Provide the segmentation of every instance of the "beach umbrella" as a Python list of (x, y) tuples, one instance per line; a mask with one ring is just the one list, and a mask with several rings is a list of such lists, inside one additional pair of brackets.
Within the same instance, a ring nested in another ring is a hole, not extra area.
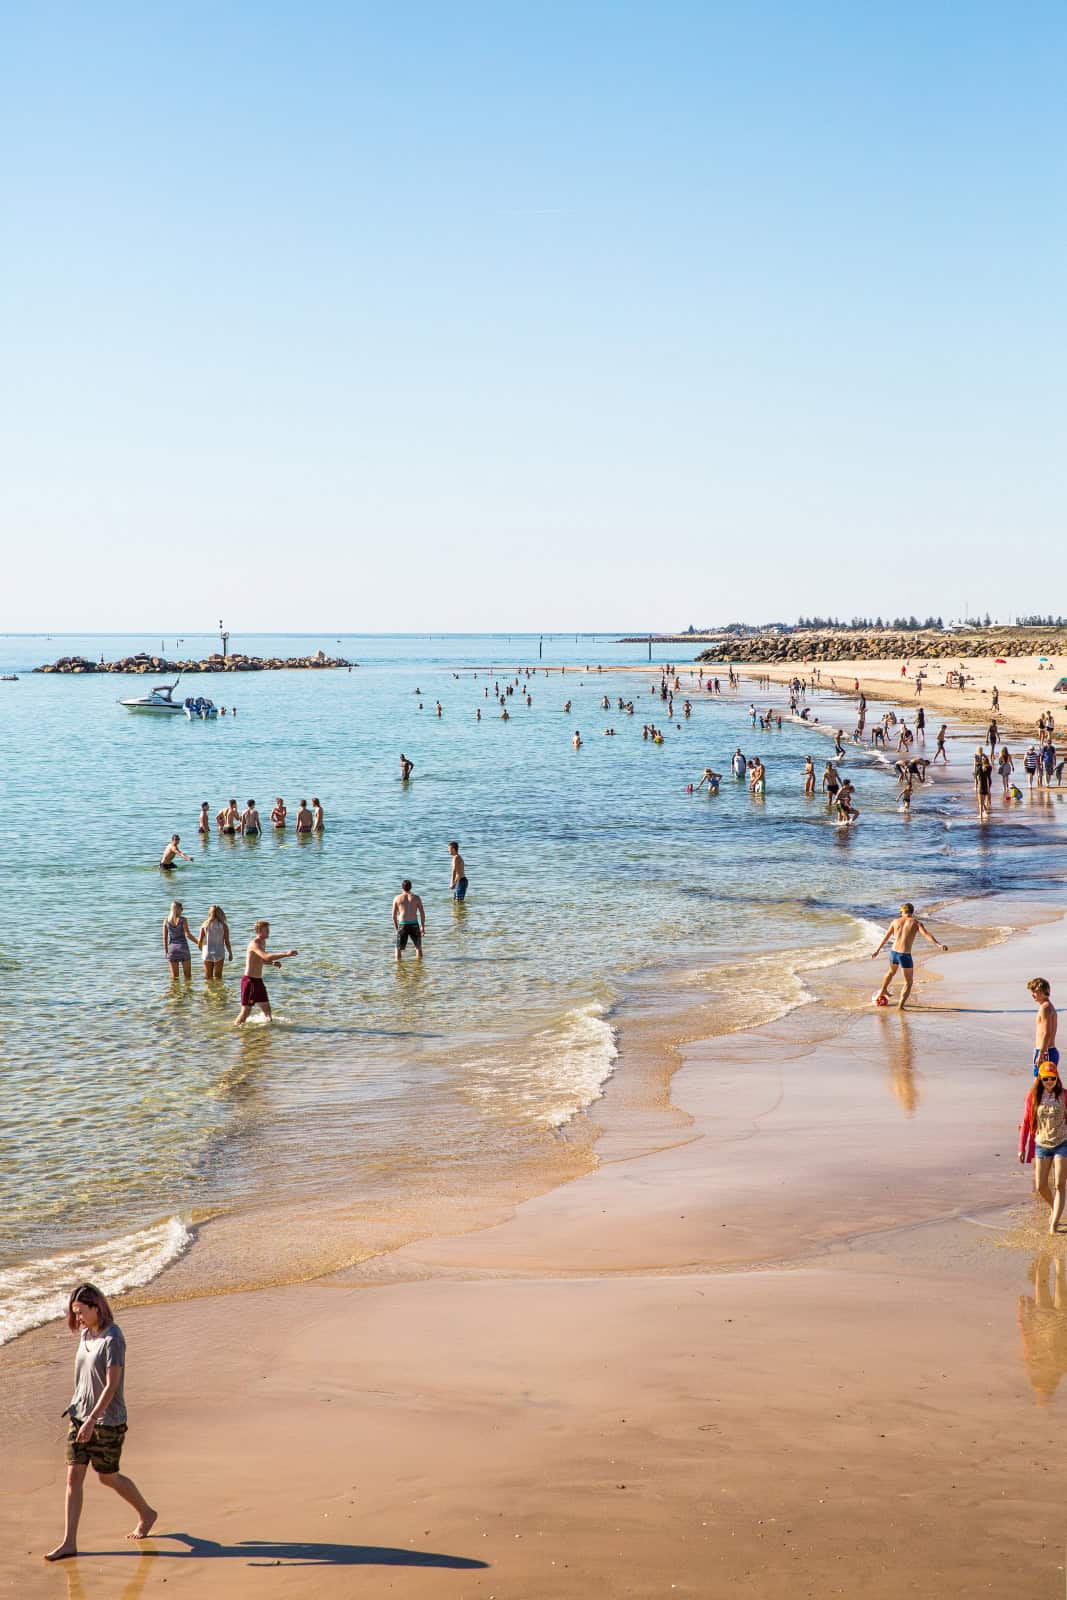
[(1041, 656), (1038, 658), (1040, 662), (1048, 662), (1048, 658), (1045, 656)]

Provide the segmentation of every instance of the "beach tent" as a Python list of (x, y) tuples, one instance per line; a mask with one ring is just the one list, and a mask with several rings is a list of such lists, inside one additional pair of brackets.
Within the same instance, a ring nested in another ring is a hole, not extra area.
[(1067, 677), (1059, 679), (1055, 685), (1052, 693), (1067, 693)]

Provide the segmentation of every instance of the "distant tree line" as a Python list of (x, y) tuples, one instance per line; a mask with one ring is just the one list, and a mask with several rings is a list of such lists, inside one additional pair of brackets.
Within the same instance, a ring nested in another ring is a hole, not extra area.
[(898, 631), (918, 631), (924, 629), (944, 629), (942, 617), (929, 616), (921, 621), (915, 615), (907, 617), (884, 618), (852, 617), (848, 622), (838, 618), (810, 617), (799, 617), (796, 625), (796, 629), (816, 630), (869, 631), (887, 629)]
[(1060, 628), (1067, 626), (1067, 617), (1050, 615), (1044, 616), (1036, 615), (1020, 616), (1017, 620), (1019, 626), (1053, 627)]

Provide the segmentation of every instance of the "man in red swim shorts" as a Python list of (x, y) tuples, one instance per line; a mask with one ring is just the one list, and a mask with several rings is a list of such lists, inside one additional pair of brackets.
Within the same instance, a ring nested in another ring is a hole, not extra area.
[(258, 1005), (269, 1021), (272, 1014), (267, 990), (262, 977), (263, 966), (267, 964), (280, 967), (283, 960), (297, 955), (299, 951), (292, 949), (287, 952), (271, 953), (267, 948), (270, 931), (269, 921), (260, 920), (255, 923), (253, 940), (246, 947), (246, 962), (240, 990), (241, 1008), (235, 1020), (235, 1027), (243, 1025), (254, 1006)]

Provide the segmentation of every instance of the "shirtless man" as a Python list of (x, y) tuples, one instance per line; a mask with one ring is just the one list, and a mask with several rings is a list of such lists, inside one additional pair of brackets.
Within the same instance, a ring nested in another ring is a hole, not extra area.
[(192, 858), (179, 849), (180, 835), (175, 833), (165, 847), (159, 865), (161, 870), (169, 871), (174, 869), (176, 858), (180, 858), (188, 862), (192, 862)]
[(451, 841), (448, 846), (452, 860), (450, 886), (452, 898), (459, 903), (465, 900), (468, 887), (468, 881), (465, 871), (465, 865), (456, 841)]
[(945, 747), (945, 740), (947, 733), (947, 724), (942, 724), (938, 731), (936, 747), (933, 762), (936, 762), (939, 756), (948, 764), (948, 759)]
[(320, 833), (324, 831), (324, 824), (323, 809), (320, 800), (316, 797), (312, 797), (312, 832)]
[(392, 920), (396, 933), (395, 960), (401, 962), (402, 952), (409, 940), (414, 944), (417, 962), (422, 960), (422, 945), (425, 928), (425, 911), (421, 897), (413, 893), (411, 880), (403, 879), (400, 893), (395, 897), (392, 907)]
[(308, 808), (306, 798), (302, 798), (299, 803), (295, 826), (297, 834), (310, 834), (312, 830), (313, 815)]
[(208, 836), (210, 831), (209, 803), (206, 801), (202, 802), (198, 824), (198, 833), (202, 836)]
[(400, 770), (401, 780), (405, 782), (409, 780), (415, 764), (407, 758), (405, 754), (401, 752), (400, 759)]
[(1058, 1014), (1051, 1000), (1050, 984), (1045, 978), (1032, 978), (1026, 986), (1038, 1008), (1036, 1024), (1033, 1071), (1036, 1078), (1041, 1063), (1046, 1061), (1058, 1067), (1060, 1057), (1056, 1043)]
[(576, 730), (572, 740), (573, 748), (577, 750), (582, 747), (582, 741), (580, 731)]
[(272, 1016), (268, 993), (262, 975), (264, 965), (271, 965), (280, 968), (282, 961), (298, 954), (296, 949), (276, 953), (268, 951), (267, 947), (270, 931), (269, 921), (261, 920), (254, 923), (254, 936), (247, 946), (245, 968), (240, 987), (241, 1008), (235, 1020), (235, 1026), (242, 1026), (255, 1005), (259, 1006), (269, 1021)]
[(235, 836), (241, 819), (235, 799), (231, 798), (227, 806), (222, 809), (216, 816), (216, 822), (221, 833), (230, 836)]
[(904, 1009), (914, 981), (912, 949), (916, 936), (921, 933), (926, 940), (944, 952), (948, 947), (935, 939), (915, 915), (913, 905), (908, 901), (901, 905), (900, 914), (890, 925), (872, 956), (876, 960), (887, 942), (891, 942), (890, 965), (875, 1000), (876, 1005), (887, 1003), (888, 991), (899, 967), (903, 974), (904, 986), (897, 1008)]
[(287, 811), (284, 801), (282, 797), (276, 797), (275, 804), (270, 815), (270, 819), (275, 829), (282, 830), (286, 827)]
[(246, 810), (240, 815), (240, 829), (243, 835), (250, 838), (258, 837), (261, 832), (261, 821), (254, 799), (248, 799)]
[(842, 781), (837, 794), (835, 804), (839, 820), (850, 822), (858, 818), (859, 814), (853, 803), (854, 797), (854, 787), (850, 780), (846, 778)]

